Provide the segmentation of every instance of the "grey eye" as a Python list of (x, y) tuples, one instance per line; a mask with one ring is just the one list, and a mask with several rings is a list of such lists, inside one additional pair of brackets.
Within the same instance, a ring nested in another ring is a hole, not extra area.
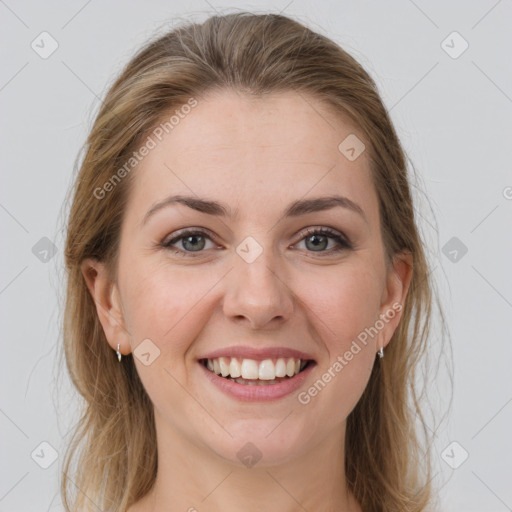
[(200, 235), (190, 235), (192, 236), (183, 237), (181, 238), (182, 242), (182, 246), (185, 250), (190, 251), (195, 251), (204, 249), (205, 243), (205, 238)]
[(328, 247), (329, 237), (322, 235), (314, 234), (306, 237), (305, 239), (307, 248), (315, 251), (318, 250), (324, 250)]

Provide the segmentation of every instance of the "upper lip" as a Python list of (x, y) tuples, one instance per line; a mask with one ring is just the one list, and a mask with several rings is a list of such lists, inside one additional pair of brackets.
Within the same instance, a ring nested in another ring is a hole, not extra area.
[(294, 349), (283, 347), (256, 348), (244, 346), (232, 346), (213, 351), (199, 358), (200, 359), (215, 359), (221, 357), (236, 357), (242, 359), (247, 359), (260, 360), (282, 358), (294, 358), (304, 360), (315, 360), (312, 356), (304, 352)]

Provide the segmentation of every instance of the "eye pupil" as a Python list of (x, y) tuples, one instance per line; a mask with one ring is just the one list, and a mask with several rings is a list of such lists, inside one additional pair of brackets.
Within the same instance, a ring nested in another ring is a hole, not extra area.
[[(189, 250), (195, 251), (196, 250), (201, 250), (203, 249), (205, 244), (204, 239), (205, 238), (199, 235), (191, 235), (193, 236), (184, 237), (183, 240), (182, 244), (184, 248), (184, 249)], [(198, 245), (200, 246), (194, 245), (192, 241), (196, 239), (202, 239), (202, 244)], [(192, 246), (191, 247), (187, 247), (186, 243), (187, 244), (192, 244)]]
[[(326, 242), (328, 242), (327, 238), (323, 235), (312, 235), (307, 238), (306, 243), (306, 247), (308, 242), (308, 241), (312, 241), (314, 248), (318, 249), (319, 247), (324, 250), (326, 246)], [(319, 238), (324, 238), (323, 243), (318, 241)], [(312, 240), (317, 240), (315, 241)]]

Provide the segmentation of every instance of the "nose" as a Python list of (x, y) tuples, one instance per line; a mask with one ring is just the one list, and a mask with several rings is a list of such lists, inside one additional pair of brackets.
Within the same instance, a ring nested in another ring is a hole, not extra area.
[(240, 323), (247, 323), (251, 329), (261, 329), (270, 328), (282, 323), (291, 318), (294, 307), (294, 295), (282, 267), (274, 263), (272, 255), (266, 254), (271, 251), (264, 251), (258, 258), (250, 263), (239, 257), (235, 257), (234, 268), (229, 274), (223, 304), (223, 311), (226, 316)]

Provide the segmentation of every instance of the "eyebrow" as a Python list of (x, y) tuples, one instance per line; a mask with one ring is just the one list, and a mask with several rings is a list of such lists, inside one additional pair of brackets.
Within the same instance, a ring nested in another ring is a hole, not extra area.
[[(362, 208), (356, 203), (346, 197), (337, 195), (331, 195), (323, 197), (296, 200), (287, 207), (283, 214), (284, 217), (296, 217), (310, 213), (322, 211), (338, 207), (345, 208), (358, 214), (368, 223), (367, 218)], [(215, 216), (234, 218), (238, 213), (238, 209), (233, 211), (227, 206), (217, 201), (204, 199), (197, 197), (178, 195), (173, 195), (153, 205), (145, 215), (142, 224), (143, 225), (157, 212), (169, 206), (176, 204), (181, 204), (199, 212)]]

